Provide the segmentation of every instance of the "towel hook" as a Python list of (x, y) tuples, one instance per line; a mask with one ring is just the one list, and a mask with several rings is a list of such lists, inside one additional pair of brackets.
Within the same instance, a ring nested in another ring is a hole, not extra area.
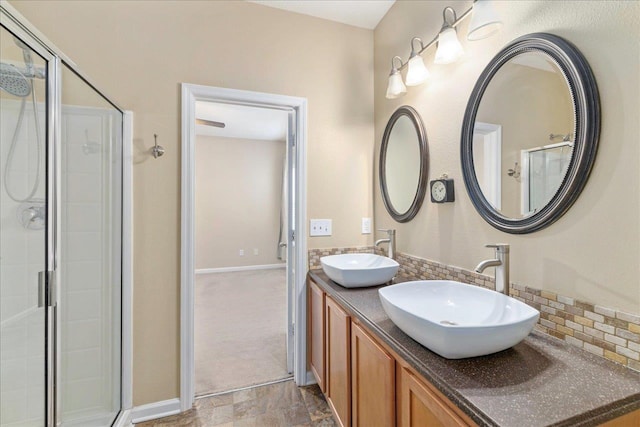
[(165, 153), (165, 149), (161, 146), (157, 144), (157, 134), (154, 134), (154, 146), (151, 148), (151, 152), (154, 158), (156, 158), (160, 157)]

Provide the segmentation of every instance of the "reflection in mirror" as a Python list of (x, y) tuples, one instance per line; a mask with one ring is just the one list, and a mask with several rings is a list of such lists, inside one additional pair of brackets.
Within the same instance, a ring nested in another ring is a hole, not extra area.
[(387, 146), (385, 168), (387, 189), (389, 200), (394, 209), (399, 212), (405, 212), (410, 208), (415, 196), (415, 190), (418, 186), (420, 175), (420, 145), (413, 122), (406, 116), (401, 116), (395, 123), (391, 132)]
[[(573, 151), (572, 137), (575, 127), (573, 101), (565, 76), (554, 60), (544, 52), (531, 51), (519, 54), (504, 63), (492, 78), (484, 93), (477, 112), (473, 136), (473, 153), (476, 178), (487, 201), (505, 217), (519, 219), (535, 213), (546, 206), (559, 189), (567, 170)], [(562, 142), (556, 145), (557, 138), (563, 138)]]
[(427, 147), (426, 134), (420, 117), (414, 109), (408, 106), (402, 106), (394, 112), (386, 126), (380, 150), (379, 177), (383, 201), (388, 212), (397, 222), (406, 222), (412, 219), (417, 213), (421, 206), (426, 189), (427, 167)]
[(514, 234), (530, 233), (545, 228), (560, 218), (573, 204), (586, 184), (597, 153), (600, 124), (600, 106), (597, 85), (588, 63), (575, 46), (560, 37), (545, 33), (534, 33), (517, 38), (506, 46), (493, 58), (480, 75), (470, 96), (463, 122), (461, 138), (461, 159), (464, 182), (474, 207), (487, 222), (497, 229)]

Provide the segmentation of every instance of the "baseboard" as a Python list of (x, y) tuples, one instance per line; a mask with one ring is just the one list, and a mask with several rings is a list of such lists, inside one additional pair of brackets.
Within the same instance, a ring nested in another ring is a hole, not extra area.
[(131, 419), (132, 414), (132, 410), (131, 409), (127, 409), (120, 412), (120, 413), (116, 419), (113, 424), (113, 427), (132, 427), (133, 425)]
[(286, 268), (286, 263), (281, 264), (255, 265), (249, 266), (227, 267), (218, 268), (214, 268), (196, 269), (195, 274), (200, 274), (221, 273), (226, 272), (249, 271), (254, 270), (275, 269)]
[(152, 403), (134, 407), (131, 412), (131, 422), (133, 424), (177, 414), (180, 412), (180, 400), (177, 398), (166, 400)]

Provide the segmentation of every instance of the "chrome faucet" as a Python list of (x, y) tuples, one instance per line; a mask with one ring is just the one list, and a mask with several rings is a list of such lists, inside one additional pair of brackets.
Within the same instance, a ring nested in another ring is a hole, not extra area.
[(497, 292), (501, 292), (508, 296), (509, 296), (509, 251), (510, 247), (509, 244), (488, 244), (484, 246), (490, 248), (495, 248), (495, 259), (491, 259), (483, 261), (475, 268), (475, 272), (482, 273), (487, 267), (495, 267), (495, 284)]
[(380, 239), (375, 242), (374, 246), (378, 247), (377, 246), (382, 243), (388, 243), (388, 257), (395, 260), (396, 252), (396, 245), (395, 241), (396, 229), (379, 229), (378, 231), (386, 232), (388, 234), (388, 238), (384, 239)]

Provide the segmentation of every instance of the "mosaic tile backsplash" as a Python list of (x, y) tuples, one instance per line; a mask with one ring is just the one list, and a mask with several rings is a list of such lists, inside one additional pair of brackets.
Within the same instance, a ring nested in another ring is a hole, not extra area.
[[(510, 286), (510, 295), (540, 311), (540, 319), (536, 326), (537, 330), (565, 341), (570, 344), (640, 372), (640, 316), (623, 312), (567, 297), (552, 292), (540, 290), (512, 282)], [(495, 290), (494, 278), (486, 275), (405, 254), (399, 253), (396, 258), (400, 266), (398, 277), (422, 280), (455, 280)], [(321, 268), (319, 257), (344, 253), (371, 253), (376, 252), (373, 247), (353, 248), (309, 249), (309, 269)]]

